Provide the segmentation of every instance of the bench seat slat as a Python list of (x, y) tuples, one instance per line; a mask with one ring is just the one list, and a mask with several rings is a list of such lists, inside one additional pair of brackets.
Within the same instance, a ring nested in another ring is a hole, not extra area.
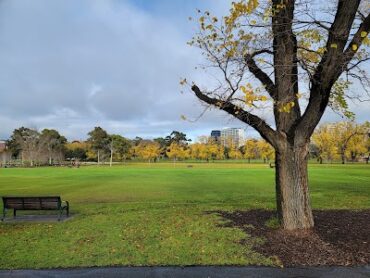
[(51, 210), (55, 210), (59, 209), (61, 204), (61, 200), (60, 197), (56, 197), (52, 196), (54, 197), (3, 197), (4, 205), (4, 207), (8, 209), (27, 210), (41, 210), (46, 209)]
[(9, 204), (5, 205), (5, 208), (10, 209), (19, 209), (19, 210), (23, 209), (23, 204), (21, 203), (12, 203), (14, 204)]

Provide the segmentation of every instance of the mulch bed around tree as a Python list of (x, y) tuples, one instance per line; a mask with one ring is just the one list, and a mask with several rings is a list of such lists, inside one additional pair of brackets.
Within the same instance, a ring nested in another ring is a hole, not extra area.
[(266, 240), (264, 244), (254, 247), (256, 251), (272, 258), (277, 258), (283, 266), (308, 266), (331, 265), (351, 266), (366, 265), (370, 265), (370, 210), (360, 210), (356, 211), (348, 210), (314, 210), (315, 227), (302, 233), (292, 232), (267, 227), (265, 223), (274, 216), (274, 212), (265, 210), (250, 210), (248, 211), (236, 211), (232, 212), (218, 211), (215, 213), (230, 221), (226, 226), (240, 228), (250, 235), (263, 238)]

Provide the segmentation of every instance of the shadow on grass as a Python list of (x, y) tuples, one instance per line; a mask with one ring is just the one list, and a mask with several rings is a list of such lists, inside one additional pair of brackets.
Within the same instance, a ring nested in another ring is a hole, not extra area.
[(11, 217), (7, 217), (0, 222), (3, 223), (42, 223), (46, 222), (49, 223), (53, 222), (60, 223), (72, 220), (73, 219), (75, 215), (71, 215), (68, 217), (64, 215), (59, 219), (58, 215), (54, 215), (46, 214), (45, 215), (37, 214), (33, 215), (29, 214), (24, 214), (26, 215), (22, 215), (15, 217), (17, 218)]
[(291, 231), (286, 231), (269, 223), (275, 223), (276, 215), (274, 211), (265, 210), (257, 209), (259, 210), (237, 211), (208, 211), (207, 214), (215, 214), (221, 217), (223, 221), (220, 227), (232, 227), (241, 229), (248, 235), (265, 239), (264, 243), (253, 246), (256, 251), (272, 258), (278, 258), (278, 263), (285, 266), (326, 265), (342, 265), (346, 266), (365, 265), (370, 265), (370, 209), (364, 210), (314, 210), (315, 228), (303, 232)]

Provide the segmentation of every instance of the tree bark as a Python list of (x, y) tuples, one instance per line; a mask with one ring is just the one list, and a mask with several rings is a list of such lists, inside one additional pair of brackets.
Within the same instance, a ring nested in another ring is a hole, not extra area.
[(345, 164), (345, 151), (343, 148), (341, 151), (341, 163), (344, 164)]
[(276, 196), (278, 216), (283, 227), (288, 230), (299, 229), (308, 229), (313, 227), (314, 223), (310, 201), (308, 186), (308, 173), (307, 169), (308, 157), (308, 144), (303, 146), (293, 146), (286, 144), (287, 146), (276, 151)]
[(110, 150), (110, 167), (112, 167), (113, 157), (113, 150), (114, 152), (113, 145), (113, 140), (111, 141)]

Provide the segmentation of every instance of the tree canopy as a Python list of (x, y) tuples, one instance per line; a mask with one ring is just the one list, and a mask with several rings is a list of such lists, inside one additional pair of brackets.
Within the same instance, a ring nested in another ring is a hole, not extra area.
[[(217, 70), (215, 85), (206, 88), (203, 84), (190, 83), (185, 79), (181, 80), (180, 84), (189, 86), (195, 95), (208, 107), (214, 107), (222, 110), (256, 129), (264, 139), (274, 147), (276, 160), (276, 189), (277, 211), (279, 219), (285, 229), (306, 229), (314, 226), (312, 211), (309, 196), (307, 166), (310, 138), (328, 106), (350, 118), (354, 115), (348, 108), (347, 99), (361, 97), (348, 90), (352, 84), (362, 88), (366, 94), (370, 84), (369, 78), (362, 66), (369, 61), (370, 2), (363, 0), (312, 1), (298, 0), (275, 0), (269, 1), (243, 0), (232, 3), (228, 14), (220, 18), (213, 15), (208, 11), (198, 11), (199, 15), (197, 19), (199, 30), (188, 44), (200, 48), (207, 63), (202, 69)], [(270, 112), (271, 117), (262, 116)], [(269, 118), (273, 118), (275, 122), (268, 122)]]
[(196, 84), (190, 84), (185, 78), (179, 82), (183, 85), (188, 84), (196, 95), (205, 103), (223, 110), (257, 129), (265, 139), (275, 146), (278, 142), (278, 134), (263, 118), (258, 116), (259, 110), (270, 111), (274, 114), (276, 127), (292, 134), (298, 130), (307, 137), (312, 134), (327, 106), (348, 117), (353, 117), (353, 112), (348, 110), (347, 99), (360, 97), (360, 93), (349, 90), (351, 85), (355, 85), (367, 92), (370, 84), (368, 74), (361, 66), (370, 59), (369, 53), (370, 41), (368, 36), (370, 26), (369, 5), (367, 1), (354, 0), (325, 2), (313, 1), (288, 1), (284, 0), (264, 1), (249, 0), (233, 2), (229, 14), (221, 18), (214, 16), (208, 11), (198, 11), (198, 32), (188, 44), (200, 48), (207, 62), (204, 67), (219, 69), (220, 78), (215, 87), (202, 89)]

